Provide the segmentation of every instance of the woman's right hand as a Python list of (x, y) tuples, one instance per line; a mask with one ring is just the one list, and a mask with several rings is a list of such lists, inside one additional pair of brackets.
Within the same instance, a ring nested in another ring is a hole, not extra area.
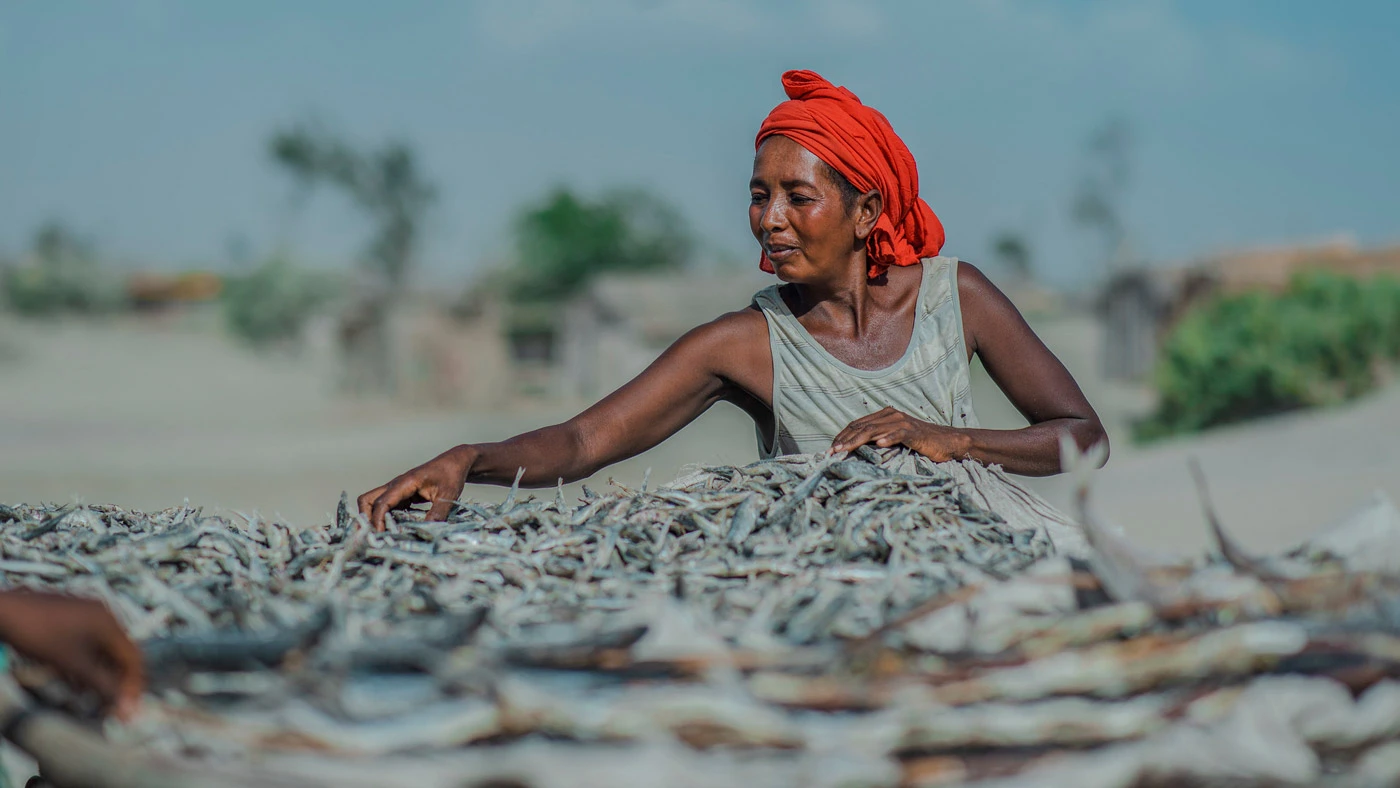
[(413, 503), (427, 502), (431, 504), (426, 520), (441, 521), (447, 517), (460, 494), (479, 453), (470, 445), (461, 445), (447, 451), (435, 458), (398, 476), (386, 484), (361, 495), (357, 498), (359, 510), (378, 532), (385, 529), (385, 515), (391, 510), (406, 508)]

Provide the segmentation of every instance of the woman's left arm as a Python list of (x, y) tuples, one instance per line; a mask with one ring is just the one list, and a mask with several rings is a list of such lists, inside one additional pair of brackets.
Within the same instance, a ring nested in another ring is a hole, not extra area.
[(1024, 475), (1051, 475), (1061, 471), (1059, 435), (1067, 430), (1082, 451), (1102, 441), (1107, 449), (1107, 436), (1099, 417), (1070, 373), (1034, 332), (1010, 300), (972, 264), (959, 263), (957, 281), (962, 310), (964, 335), (970, 354), (978, 355), (989, 375), (1030, 424), (1023, 428), (1011, 430), (965, 429), (970, 439), (969, 455), (986, 463), (1001, 463), (1008, 471)]
[(934, 460), (969, 459), (1002, 465), (1009, 472), (1031, 476), (1051, 475), (1061, 471), (1059, 435), (1068, 431), (1082, 451), (1102, 441), (1107, 448), (1107, 436), (1099, 418), (1070, 373), (1032, 330), (1009, 299), (970, 263), (960, 263), (957, 277), (964, 335), (969, 354), (978, 356), (991, 377), (1030, 424), (1013, 430), (956, 428), (930, 424), (889, 408), (855, 421), (836, 437), (832, 450), (847, 450), (866, 443), (887, 446), (902, 444)]

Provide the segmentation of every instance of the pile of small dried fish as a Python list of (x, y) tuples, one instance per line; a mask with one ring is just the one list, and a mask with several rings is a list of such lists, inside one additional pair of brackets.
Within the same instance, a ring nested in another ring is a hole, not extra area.
[(986, 575), (1005, 577), (1051, 552), (1043, 532), (1010, 527), (997, 515), (979, 508), (950, 476), (928, 462), (905, 474), (862, 459), (773, 459), (744, 467), (706, 468), (671, 488), (594, 494), (586, 489), (582, 504), (522, 498), (515, 489), (500, 505), (459, 502), (445, 523), (391, 522), (387, 533), (373, 533), (343, 499), (334, 525), (295, 531), (270, 519), (207, 517), (189, 506), (148, 515), (107, 506), (4, 508), (0, 566), (5, 582), (52, 586), (100, 597), (117, 609), (139, 639), (180, 633), (186, 643), (199, 632), (287, 632), (306, 628), (334, 613), (367, 636), (393, 637), (399, 624), (449, 614), (480, 622), (479, 608), (490, 608), (491, 629), (508, 638), (528, 627), (631, 608), (639, 596), (663, 592), (679, 584), (687, 598), (710, 609), (731, 637), (777, 633), (793, 643), (864, 634), (918, 601)]
[[(1384, 784), (1400, 773), (1400, 650), (1400, 515), (1386, 505), (1285, 557), (1258, 558), (1237, 547), (1211, 517), (1223, 560), (1192, 562), (1146, 557), (1083, 507), (1087, 554), (1055, 556), (1044, 531), (1017, 527), (982, 506), (953, 465), (865, 451), (860, 457), (800, 457), (698, 471), (666, 487), (592, 494), (576, 505), (511, 495), (501, 504), (460, 503), (443, 524), (408, 516), (376, 534), (343, 503), (335, 524), (301, 531), (252, 517), (232, 521), (185, 507), (148, 515), (104, 506), (0, 507), (0, 568), (5, 584), (53, 588), (105, 598), (144, 646), (153, 690), (142, 719), (107, 734), (142, 751), (198, 760), (212, 785), (384, 785), (933, 785), (954, 784), (1131, 786), (1155, 779), (1200, 784)], [(30, 677), (31, 691), (58, 701), (51, 688)]]

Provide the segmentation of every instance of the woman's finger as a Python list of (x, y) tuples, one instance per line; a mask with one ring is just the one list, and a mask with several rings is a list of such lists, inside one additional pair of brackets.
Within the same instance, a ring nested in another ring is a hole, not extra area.
[(114, 708), (119, 718), (128, 719), (133, 715), (145, 689), (145, 680), (143, 660), (140, 650), (121, 628), (114, 618), (109, 615), (100, 635), (102, 648), (108, 661), (116, 668), (117, 684), (115, 689)]
[(879, 436), (889, 433), (906, 434), (913, 419), (907, 414), (892, 407), (886, 407), (879, 411), (856, 420), (846, 427), (836, 438), (833, 443), (833, 451), (849, 450), (861, 445), (873, 443), (883, 446), (894, 445), (903, 441), (902, 437), (892, 443), (879, 443)]
[(858, 428), (870, 422), (870, 420), (881, 414), (877, 411), (854, 419), (849, 422), (846, 429)]
[(867, 426), (877, 427), (893, 425), (905, 423), (909, 417), (901, 412), (893, 410), (879, 414), (871, 418)]
[(857, 435), (863, 435), (869, 437), (884, 431), (890, 428), (897, 423), (888, 416), (877, 419), (873, 419), (860, 425), (851, 425), (849, 438)]
[(887, 407), (853, 420), (849, 426), (864, 426), (887, 418), (894, 414), (900, 413), (891, 407)]
[(839, 452), (843, 447), (847, 445), (860, 428), (853, 423), (840, 431), (833, 440), (832, 449)]
[(120, 682), (117, 671), (111, 663), (101, 657), (95, 649), (98, 645), (94, 643), (85, 643), (62, 656), (61, 660), (54, 660), (54, 666), (75, 688), (95, 691), (103, 701), (104, 706), (110, 707), (117, 697)]
[(357, 502), (360, 514), (368, 519), (372, 516), (373, 506), (375, 502), (387, 489), (389, 485), (382, 485), (374, 489), (359, 496)]
[(853, 431), (843, 439), (837, 449), (848, 451), (871, 442), (877, 431), (869, 428), (862, 428)]
[(858, 422), (852, 422), (838, 432), (833, 441), (834, 443), (852, 434), (863, 426)]
[(433, 499), (432, 504), (426, 516), (426, 521), (431, 522), (444, 522), (451, 511), (455, 498), (444, 495), (439, 495)]
[(831, 447), (833, 451), (847, 451), (861, 444), (855, 443), (856, 437), (860, 432), (860, 428), (852, 425), (842, 430), (834, 439)]
[(904, 436), (902, 432), (897, 430), (893, 430), (884, 432), (877, 436), (874, 442), (880, 447), (886, 448), (904, 443)]
[(418, 485), (416, 480), (411, 477), (402, 477), (389, 486), (387, 490), (377, 498), (373, 506), (370, 521), (374, 529), (381, 532), (385, 530), (385, 517), (389, 510), (398, 507), (416, 493)]
[(891, 406), (888, 406), (866, 417), (875, 420), (880, 420), (895, 416), (903, 415), (902, 412)]

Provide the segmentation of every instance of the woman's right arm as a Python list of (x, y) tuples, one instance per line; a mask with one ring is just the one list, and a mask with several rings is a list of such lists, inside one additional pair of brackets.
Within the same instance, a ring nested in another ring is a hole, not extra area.
[(686, 334), (634, 379), (569, 421), (525, 433), (501, 442), (459, 445), (358, 498), (359, 509), (381, 530), (386, 512), (418, 502), (430, 502), (429, 520), (443, 520), (466, 483), (509, 485), (523, 467), (522, 486), (540, 487), (585, 478), (601, 468), (643, 452), (677, 432), (716, 402), (740, 390), (768, 401), (765, 383), (771, 388), (771, 364), (764, 317), (752, 309), (723, 316)]

